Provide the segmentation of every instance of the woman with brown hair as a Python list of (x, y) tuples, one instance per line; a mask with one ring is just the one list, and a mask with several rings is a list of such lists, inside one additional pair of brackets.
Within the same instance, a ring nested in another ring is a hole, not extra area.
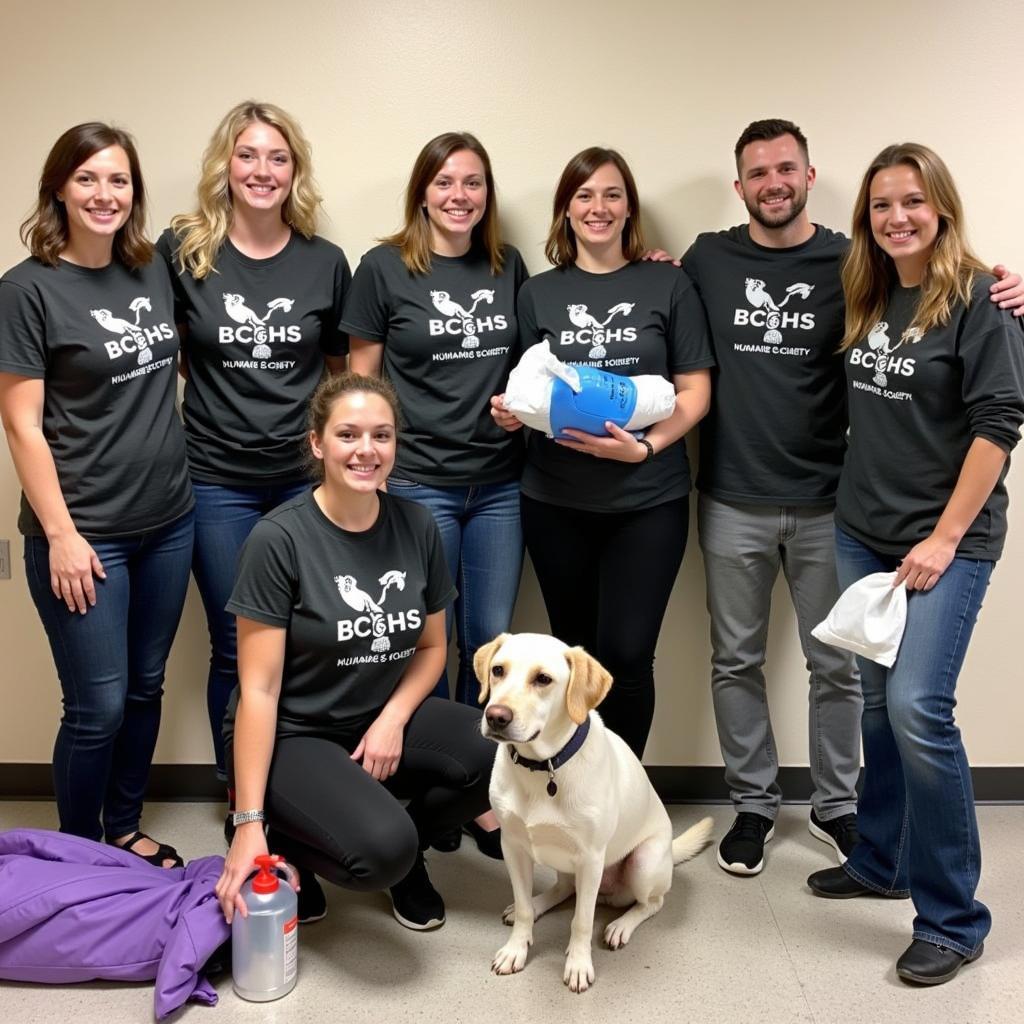
[(205, 609), (211, 641), (207, 702), (218, 776), (226, 778), (222, 729), (227, 702), (237, 682), (235, 621), (225, 610), (242, 544), (261, 516), (308, 487), (302, 453), (306, 404), (327, 366), (334, 372), (344, 369), (346, 340), (337, 323), (351, 274), (341, 248), (316, 235), (320, 198), (312, 173), (310, 146), (296, 120), (273, 104), (246, 101), (229, 110), (216, 129), (203, 156), (196, 211), (175, 217), (156, 246), (171, 267), (175, 285), (176, 316), (183, 343), (182, 372), (186, 377), (183, 410), (190, 474), (196, 500), (196, 538), (193, 570)]
[[(501, 391), (519, 355), (516, 295), (527, 274), (519, 252), (501, 241), (495, 186), (488, 153), (473, 135), (450, 131), (426, 143), (416, 160), (406, 189), (404, 225), (365, 255), (354, 276), (342, 323), (351, 336), (351, 366), (361, 374), (384, 374), (396, 387), (405, 419), (402, 444), (388, 491), (429, 507), (439, 525), (450, 572), (459, 591), (448, 621), (454, 616), (460, 660), (454, 698), (475, 705), (479, 690), (471, 664), (477, 648), (509, 627), (519, 584), (523, 550), (519, 511), (519, 479), (522, 462), (521, 440), (502, 431), (490, 417), (489, 399)], [(465, 826), (488, 856), (501, 857), (496, 821), (489, 817)], [(447, 697), (450, 683), (442, 672), (436, 693)], [(439, 846), (454, 850), (459, 837), (457, 832)]]
[(164, 668), (185, 599), (193, 539), (193, 499), (186, 472), (184, 440), (175, 405), (178, 344), (170, 279), (145, 236), (145, 192), (133, 139), (123, 131), (97, 122), (73, 126), (56, 141), (42, 171), (36, 209), (22, 227), (22, 238), (32, 255), (0, 279), (0, 411), (23, 494), (18, 528), (25, 537), (25, 567), (29, 588), (50, 642), (63, 693), (63, 715), (53, 751), (54, 785), (61, 830), (123, 847), (160, 866), (181, 865), (177, 852), (139, 832), (143, 795), (159, 728)]
[(894, 586), (907, 586), (906, 626), (898, 655), (890, 669), (858, 656), (864, 696), (862, 727), (865, 771), (857, 822), (860, 840), (841, 867), (811, 874), (807, 884), (818, 897), (845, 898), (871, 894), (914, 900), (913, 941), (896, 962), (898, 977), (919, 984), (942, 984), (981, 954), (992, 916), (975, 895), (980, 873), (980, 847), (969, 765), (954, 715), (956, 683), (987, 585), (1005, 540), (1007, 496), (1004, 479), (1024, 415), (1024, 357), (1019, 326), (988, 299), (993, 278), (967, 245), (961, 201), (948, 168), (930, 148), (908, 143), (886, 147), (867, 168), (855, 202), (851, 246), (842, 271), (846, 305), (845, 354), (850, 430), (835, 512), (837, 570), (842, 588), (872, 573), (895, 571)]
[(427, 876), (423, 850), (434, 837), (485, 810), (494, 746), (480, 734), (480, 711), (429, 696), (446, 659), (445, 609), (454, 595), (438, 530), (428, 510), (382, 490), (394, 463), (398, 436), (398, 405), (388, 382), (349, 373), (324, 380), (309, 406), (309, 447), (321, 482), (262, 518), (245, 543), (228, 608), (238, 619), (240, 684), (225, 720), (229, 760), (238, 800), (237, 827), (217, 891), (229, 921), (254, 858), (270, 846), (300, 867), (299, 921), (312, 921), (326, 914), (326, 900), (313, 872), (345, 888), (366, 892), (389, 889), (395, 917), (406, 927), (424, 931), (444, 924), (444, 903)]
[[(609, 422), (602, 437), (566, 429), (567, 438), (553, 439), (531, 430), (521, 491), (525, 538), (555, 635), (570, 645), (582, 645), (610, 670), (616, 682), (601, 708), (604, 719), (641, 757), (655, 712), (654, 652), (666, 607), (684, 552), (688, 528), (690, 476), (683, 436), (708, 412), (712, 358), (703, 308), (688, 276), (670, 264), (640, 262), (644, 251), (639, 194), (628, 165), (617, 151), (593, 146), (571, 158), (556, 187), (546, 255), (556, 268), (529, 280), (519, 296), (523, 347), (548, 339), (559, 359), (625, 375), (658, 374), (675, 383), (676, 405), (674, 413), (638, 438)], [(496, 402), (494, 416), (508, 430), (519, 423)]]

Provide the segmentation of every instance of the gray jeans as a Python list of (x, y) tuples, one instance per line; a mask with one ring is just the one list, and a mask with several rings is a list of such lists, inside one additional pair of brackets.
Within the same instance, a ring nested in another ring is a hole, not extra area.
[(701, 494), (698, 506), (699, 538), (704, 560), (712, 645), (712, 695), (726, 778), (735, 808), (775, 819), (782, 795), (777, 782), (778, 758), (770, 719), (763, 671), (772, 591), (780, 566), (785, 575), (795, 608), (800, 641), (809, 672), (809, 765), (814, 788), (812, 806), (821, 821), (856, 811), (856, 784), (860, 762), (861, 687), (853, 655), (815, 640), (809, 631), (825, 618), (838, 596), (832, 511), (815, 508), (729, 504)]

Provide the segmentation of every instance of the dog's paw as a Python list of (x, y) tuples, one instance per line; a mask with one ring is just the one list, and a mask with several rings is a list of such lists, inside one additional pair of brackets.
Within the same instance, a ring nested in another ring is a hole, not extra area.
[(509, 926), (513, 925), (515, 918), (515, 904), (513, 903), (505, 908), (502, 913), (502, 920), (504, 924)]
[(511, 940), (495, 953), (491, 968), (493, 973), (500, 975), (505, 975), (522, 971), (526, 963), (528, 952), (529, 942), (522, 942), (515, 940)]
[(605, 943), (610, 950), (616, 950), (625, 946), (631, 938), (633, 928), (620, 917), (608, 924), (604, 932), (604, 939)]
[(574, 951), (571, 946), (568, 951), (563, 976), (563, 981), (573, 992), (580, 993), (585, 992), (594, 981), (595, 975), (590, 950)]

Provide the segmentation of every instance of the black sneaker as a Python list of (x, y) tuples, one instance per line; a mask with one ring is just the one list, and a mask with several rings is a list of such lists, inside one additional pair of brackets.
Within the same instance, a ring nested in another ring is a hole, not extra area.
[(446, 853), (458, 850), (461, 844), (462, 832), (460, 828), (457, 827), (435, 835), (430, 841), (430, 846), (437, 851)]
[(443, 900), (431, 883), (427, 873), (423, 852), (418, 852), (416, 861), (407, 876), (389, 890), (395, 918), (405, 927), (415, 930), (429, 930), (442, 926), (445, 921), (445, 910)]
[(855, 812), (824, 821), (820, 820), (812, 808), (808, 826), (810, 834), (833, 847), (837, 853), (839, 865), (845, 863), (854, 846), (859, 842), (859, 835), (857, 831), (857, 817)]
[(717, 858), (720, 867), (731, 873), (741, 875), (756, 875), (764, 868), (764, 845), (774, 837), (774, 823), (771, 819), (752, 812), (739, 812), (732, 827), (719, 844)]
[(309, 924), (323, 919), (327, 913), (327, 904), (324, 892), (318, 880), (313, 872), (303, 868), (298, 868), (300, 889), (297, 895), (297, 916), (299, 924)]

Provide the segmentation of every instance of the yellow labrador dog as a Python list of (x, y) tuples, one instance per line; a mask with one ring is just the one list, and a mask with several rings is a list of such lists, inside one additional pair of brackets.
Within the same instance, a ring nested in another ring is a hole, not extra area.
[[(636, 756), (619, 736), (605, 728), (595, 709), (613, 683), (610, 674), (580, 647), (571, 648), (551, 636), (535, 634), (501, 635), (478, 650), (473, 663), (485, 705), (482, 733), (500, 744), (490, 783), (490, 802), (501, 824), (503, 849), (515, 900), (503, 915), (513, 927), (510, 939), (495, 955), (491, 968), (498, 974), (516, 973), (525, 967), (535, 920), (576, 892), (576, 903), (563, 978), (573, 992), (584, 992), (594, 980), (591, 945), (596, 900), (627, 909), (604, 929), (605, 943), (614, 951), (627, 943), (638, 925), (659, 911), (672, 882), (672, 866), (695, 856), (709, 841), (713, 819), (707, 817), (673, 840), (670, 820)], [(546, 864), (557, 872), (557, 882), (548, 891), (533, 896), (534, 863)]]

